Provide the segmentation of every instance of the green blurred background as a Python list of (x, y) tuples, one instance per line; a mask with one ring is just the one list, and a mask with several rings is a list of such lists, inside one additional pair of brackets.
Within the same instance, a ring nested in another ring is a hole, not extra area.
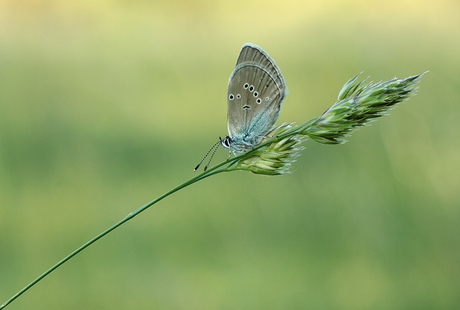
[[(291, 175), (268, 177), (242, 172), (223, 174), (202, 181), (169, 197), (78, 255), (7, 307), (16, 309), (460, 309), (460, 107), (460, 2), (452, 0), (328, 1), (206, 1), (114, 1), (2, 0), (0, 7), (0, 304), (78, 246), (140, 206), (195, 175), (192, 169), (218, 137), (226, 135), (226, 85), (242, 43), (250, 41), (263, 47), (279, 64), (290, 90), (278, 122), (302, 122), (317, 116), (332, 104), (345, 81), (362, 71), (374, 81), (409, 76), (431, 70), (423, 77), (418, 94), (381, 119), (355, 133), (344, 146), (325, 146), (309, 140)], [(224, 160), (228, 153), (220, 149), (213, 162)]]

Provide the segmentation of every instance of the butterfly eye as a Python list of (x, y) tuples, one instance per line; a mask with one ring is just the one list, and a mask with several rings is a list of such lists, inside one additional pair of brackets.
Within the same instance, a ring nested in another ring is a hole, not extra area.
[(258, 103), (256, 104), (260, 104), (262, 102), (261, 98), (257, 98), (256, 102)]
[(237, 99), (240, 99), (241, 97), (240, 93), (239, 95), (238, 93), (236, 96)]
[(254, 89), (254, 86), (252, 85), (249, 86), (249, 90), (251, 93)]
[(265, 100), (265, 101), (269, 101), (270, 99), (270, 97), (266, 97)]
[(249, 86), (248, 82), (247, 84), (246, 82), (243, 86), (244, 89), (247, 89)]
[(233, 100), (234, 99), (234, 95), (232, 94), (229, 95), (229, 100)]
[(255, 90), (253, 94), (255, 98), (256, 97), (258, 96), (258, 92), (256, 91)]

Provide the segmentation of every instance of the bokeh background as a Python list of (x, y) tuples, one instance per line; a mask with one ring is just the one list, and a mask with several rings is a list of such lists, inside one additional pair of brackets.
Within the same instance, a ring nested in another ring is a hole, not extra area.
[[(238, 171), (208, 178), (167, 198), (79, 254), (10, 305), (15, 309), (460, 309), (460, 90), (460, 3), (454, 0), (324, 1), (240, 1), (182, 0), (163, 1), (91, 0), (70, 1), (48, 0), (1, 0), (0, 13), (0, 304), (78, 246), (137, 208), (195, 175), (192, 169), (218, 137), (226, 135), (226, 85), (242, 43), (257, 43), (273, 57), (284, 74), (290, 93), (285, 102), (278, 122), (305, 122), (333, 104), (342, 85), (359, 71), (376, 81), (431, 71), (423, 77), (418, 94), (383, 118), (356, 132), (345, 145), (325, 146), (309, 140), (291, 175), (268, 177)], [(220, 149), (214, 161), (224, 160), (228, 153)]]

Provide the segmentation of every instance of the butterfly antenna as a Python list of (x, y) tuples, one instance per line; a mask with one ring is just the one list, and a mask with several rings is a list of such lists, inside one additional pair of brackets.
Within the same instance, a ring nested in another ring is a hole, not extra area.
[[(199, 163), (194, 169), (195, 172), (198, 169), (205, 159), (215, 147), (216, 149), (214, 151), (211, 157), (211, 160), (214, 155), (214, 154), (216, 151), (218, 147), (216, 148), (216, 145), (218, 145), (221, 141), (220, 142), (220, 138), (219, 141), (214, 144), (209, 150), (203, 158)], [(206, 170), (209, 164), (209, 161), (205, 168), (204, 170)]]
[(221, 143), (221, 139), (219, 136), (219, 141), (212, 147), (214, 148), (215, 146), (215, 148), (207, 164), (204, 168), (204, 171), (206, 171), (212, 159), (215, 154)]

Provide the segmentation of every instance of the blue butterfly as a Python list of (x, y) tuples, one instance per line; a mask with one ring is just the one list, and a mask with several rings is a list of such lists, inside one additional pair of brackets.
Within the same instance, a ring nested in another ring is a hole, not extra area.
[[(242, 47), (236, 62), (235, 67), (229, 78), (227, 93), (227, 123), (229, 135), (217, 142), (208, 152), (201, 162), (197, 165), (196, 170), (211, 151), (217, 144), (217, 147), (212, 154), (211, 159), (220, 144), (231, 152), (239, 153), (247, 149), (250, 149), (259, 144), (260, 142), (272, 128), (278, 118), (282, 103), (287, 94), (287, 90), (285, 82), (280, 70), (273, 59), (260, 47), (251, 43), (245, 43)], [(204, 169), (206, 170), (209, 162)]]

